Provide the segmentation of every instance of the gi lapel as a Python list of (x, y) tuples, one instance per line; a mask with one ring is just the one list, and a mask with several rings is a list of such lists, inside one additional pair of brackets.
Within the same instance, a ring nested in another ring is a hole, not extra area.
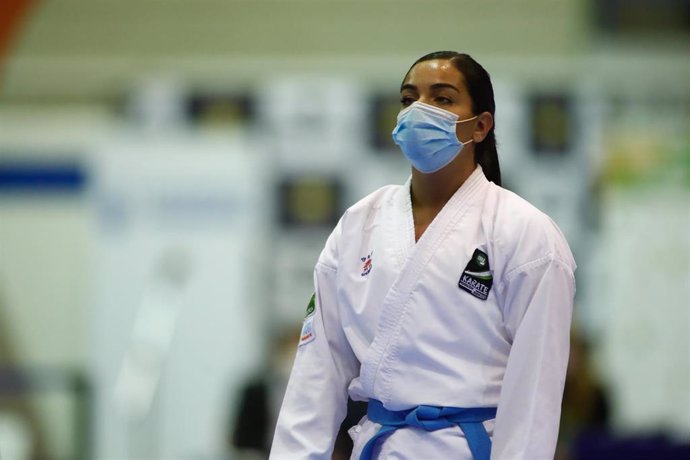
[(489, 184), (479, 166), (460, 188), (456, 192), (435, 218), (415, 245), (414, 240), (414, 227), (410, 197), (409, 181), (398, 192), (390, 204), (394, 207), (391, 218), (386, 219), (386, 233), (397, 246), (398, 255), (401, 259), (401, 270), (385, 297), (374, 339), (362, 363), (360, 377), (364, 390), (370, 395), (374, 395), (385, 404), (388, 400), (390, 383), (387, 378), (386, 361), (394, 362), (397, 336), (409, 305), (410, 296), (417, 286), (417, 281), (423, 271), (452, 229), (473, 203), (473, 198), (480, 190)]

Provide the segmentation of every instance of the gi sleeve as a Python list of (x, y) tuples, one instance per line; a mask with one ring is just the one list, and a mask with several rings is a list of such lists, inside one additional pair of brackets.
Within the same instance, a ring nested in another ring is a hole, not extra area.
[(499, 401), (493, 437), (491, 460), (553, 460), (557, 441), (562, 397), (569, 351), (569, 337), (575, 288), (574, 273), (574, 263), (570, 264), (552, 255), (525, 264), (509, 272), (505, 277), (503, 289), (505, 326), (512, 343)]
[(338, 310), (336, 286), (337, 269), (320, 262), (315, 269), (315, 310), (305, 320), (295, 360), (278, 420), (270, 456), (270, 460), (330, 460), (336, 435), (346, 413), (348, 385), (358, 372), (359, 364), (347, 341), (342, 328)]

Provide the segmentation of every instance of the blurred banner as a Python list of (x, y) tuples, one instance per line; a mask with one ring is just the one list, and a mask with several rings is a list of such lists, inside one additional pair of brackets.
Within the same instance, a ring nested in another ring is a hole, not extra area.
[(261, 178), (262, 162), (257, 152), (238, 140), (203, 140), (177, 137), (170, 140), (114, 139), (94, 156), (93, 171), (96, 269), (94, 276), (93, 349), (92, 371), (97, 388), (96, 432), (99, 458), (210, 458), (221, 454), (228, 409), (233, 406), (232, 390), (262, 356), (264, 307), (257, 291), (266, 288), (261, 272), (262, 248), (266, 244), (262, 212), (266, 190)]

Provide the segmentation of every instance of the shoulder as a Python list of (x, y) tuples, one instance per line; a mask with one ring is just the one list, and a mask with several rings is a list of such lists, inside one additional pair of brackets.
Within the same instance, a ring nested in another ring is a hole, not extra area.
[(577, 267), (565, 237), (557, 225), (549, 216), (515, 193), (492, 184), (492, 191), (495, 197), (495, 209), (493, 215), (492, 230), (494, 243), (506, 254), (506, 269), (509, 270), (540, 261), (556, 260), (567, 266), (573, 271)]
[(336, 226), (329, 236), (325, 246), (318, 260), (317, 267), (336, 270), (337, 264), (337, 260), (338, 248), (344, 233), (347, 233), (353, 229), (362, 226), (377, 213), (380, 208), (386, 203), (393, 199), (402, 189), (403, 185), (386, 185), (370, 193), (349, 207), (344, 213)]

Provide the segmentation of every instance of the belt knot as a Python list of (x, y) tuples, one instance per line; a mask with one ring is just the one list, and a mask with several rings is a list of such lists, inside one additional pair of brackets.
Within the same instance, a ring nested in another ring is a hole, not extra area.
[(432, 406), (421, 405), (410, 411), (405, 418), (406, 425), (421, 428), (427, 431), (433, 431), (449, 427), (456, 425), (443, 416), (441, 408)]

